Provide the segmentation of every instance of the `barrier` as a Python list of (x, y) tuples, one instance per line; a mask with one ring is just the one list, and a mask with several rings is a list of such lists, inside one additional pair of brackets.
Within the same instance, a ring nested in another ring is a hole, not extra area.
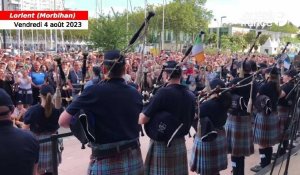
[(57, 134), (52, 135), (51, 137), (39, 140), (40, 145), (42, 143), (51, 142), (52, 156), (52, 170), (53, 170), (52, 174), (54, 175), (58, 175), (58, 163), (57, 159), (58, 145), (57, 147), (58, 143), (58, 139), (61, 138), (72, 136), (74, 135), (70, 132), (67, 133)]

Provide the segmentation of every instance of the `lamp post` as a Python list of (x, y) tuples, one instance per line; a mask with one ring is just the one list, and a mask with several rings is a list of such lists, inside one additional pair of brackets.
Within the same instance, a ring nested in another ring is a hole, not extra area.
[(164, 30), (165, 15), (165, 0), (163, 0), (163, 15), (162, 26), (161, 41), (161, 50), (164, 50), (164, 32), (165, 28)]
[[(6, 40), (5, 31), (3, 28), (2, 32), (3, 36), (3, 47), (5, 50), (6, 46)], [(4, 11), (4, 0), (2, 0), (2, 11)], [(0, 45), (0, 47), (1, 47), (1, 46)]]
[(226, 16), (222, 16), (220, 21), (220, 25), (218, 29), (219, 29), (218, 38), (219, 38), (218, 41), (219, 41), (218, 44), (218, 48), (222, 49), (221, 48), (221, 37), (220, 30), (222, 26), (222, 21), (225, 17), (226, 19)]

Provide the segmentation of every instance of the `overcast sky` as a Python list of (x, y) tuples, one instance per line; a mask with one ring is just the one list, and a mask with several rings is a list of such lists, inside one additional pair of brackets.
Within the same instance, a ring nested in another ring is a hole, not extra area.
[[(206, 8), (213, 11), (213, 15), (217, 20), (211, 24), (215, 25), (219, 25), (221, 16), (227, 16), (223, 19), (223, 23), (242, 23), (246, 24), (250, 23), (273, 22), (283, 24), (289, 21), (300, 27), (300, 22), (299, 13), (297, 17), (296, 11), (297, 13), (299, 10), (299, 8), (297, 0), (207, 0), (205, 7)], [(65, 0), (66, 4), (66, 7), (73, 9), (82, 10), (89, 10), (89, 16), (95, 16), (96, 6), (96, 0)], [(122, 11), (126, 9), (127, 5), (127, 0), (102, 0), (102, 8), (104, 13), (112, 13), (112, 7), (116, 11)], [(145, 0), (131, 0), (131, 6), (129, 5), (129, 9), (137, 7), (145, 7)], [(163, 0), (147, 0), (147, 3), (152, 4), (163, 4)], [(99, 8), (100, 12), (100, 4), (101, 0), (98, 0)], [(172, 0), (165, 0), (168, 2)]]

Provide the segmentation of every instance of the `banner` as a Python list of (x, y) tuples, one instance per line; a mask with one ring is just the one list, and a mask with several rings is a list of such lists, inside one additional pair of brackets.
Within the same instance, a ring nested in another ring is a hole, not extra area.
[(0, 29), (35, 29), (37, 30), (42, 29), (67, 29), (69, 30), (88, 29), (88, 11), (0, 11)]

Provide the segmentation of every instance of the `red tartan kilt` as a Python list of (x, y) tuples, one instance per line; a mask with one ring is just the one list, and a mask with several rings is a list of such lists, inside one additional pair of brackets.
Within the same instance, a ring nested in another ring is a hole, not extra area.
[(278, 111), (279, 124), (280, 130), (280, 139), (284, 138), (282, 139), (284, 140), (288, 140), (289, 133), (286, 133), (285, 130), (288, 129), (289, 125), (289, 120), (288, 111)]
[(135, 175), (143, 175), (143, 162), (140, 148), (139, 148), (131, 150), (132, 149), (130, 149), (113, 156), (102, 159), (98, 159), (91, 156), (91, 158), (88, 170), (88, 175), (118, 175), (122, 174)]
[(272, 113), (268, 116), (266, 116), (260, 113), (259, 112), (256, 116), (255, 122), (254, 137), (254, 143), (264, 147), (269, 147), (273, 146), (278, 143), (279, 143), (280, 134), (281, 132), (279, 123), (279, 119), (277, 113)]
[(202, 142), (200, 138), (197, 135), (196, 138), (195, 138), (190, 161), (190, 167), (191, 171), (195, 172), (202, 175), (206, 175), (217, 174), (221, 171), (225, 169), (227, 169), (227, 144), (225, 130), (218, 130), (218, 134), (217, 139), (211, 142)]
[(149, 149), (146, 156), (145, 165), (145, 175), (188, 175), (187, 151), (186, 149), (185, 140), (184, 138), (178, 138), (173, 140), (171, 145), (168, 149), (166, 142), (162, 142), (151, 140), (150, 139), (150, 144)]
[(228, 115), (228, 116), (225, 127), (226, 132), (227, 140), (228, 153), (234, 156), (240, 157), (241, 156), (249, 156), (254, 153), (253, 134), (252, 128), (251, 117), (249, 116), (236, 116), (229, 114)]
[[(52, 165), (53, 167), (52, 154), (52, 146), (51, 142), (47, 142), (45, 143), (41, 143), (40, 145), (39, 154), (38, 171), (41, 175), (42, 174), (49, 172), (53, 172)], [(39, 135), (36, 135), (36, 138), (39, 140), (52, 137), (51, 136), (51, 134), (43, 134)], [(57, 153), (58, 163), (61, 163), (61, 154), (59, 153)]]

